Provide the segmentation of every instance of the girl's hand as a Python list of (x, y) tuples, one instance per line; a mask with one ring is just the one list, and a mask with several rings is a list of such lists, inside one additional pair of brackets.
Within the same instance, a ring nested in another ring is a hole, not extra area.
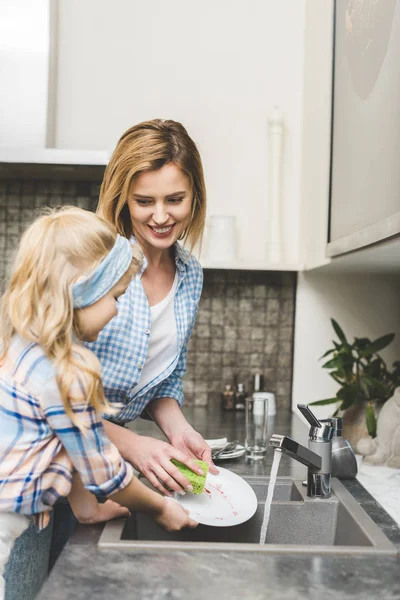
[(78, 511), (74, 514), (80, 524), (93, 524), (108, 521), (117, 518), (126, 518), (130, 516), (130, 512), (128, 508), (122, 506), (112, 500), (108, 499), (105, 503), (98, 503), (92, 514), (86, 514), (87, 510), (83, 515)]
[(103, 503), (98, 502), (94, 494), (85, 488), (79, 473), (75, 471), (72, 476), (72, 481), (71, 490), (68, 496), (68, 500), (75, 516), (79, 523), (84, 524), (90, 524), (99, 523), (116, 518), (126, 518), (130, 515), (130, 511), (125, 507), (110, 499)]
[(188, 480), (170, 460), (173, 458), (183, 463), (196, 473), (200, 472), (199, 466), (187, 451), (183, 452), (167, 443), (150, 437), (135, 435), (132, 441), (129, 456), (125, 451), (125, 457), (136, 469), (142, 473), (155, 488), (165, 495), (170, 496), (172, 491), (183, 494), (184, 490), (191, 491), (191, 487)]
[(171, 498), (164, 498), (164, 503), (162, 511), (158, 515), (153, 518), (156, 523), (168, 531), (178, 531), (185, 527), (193, 528), (197, 527), (198, 523), (189, 517), (187, 512), (178, 502)]
[(183, 428), (180, 432), (175, 433), (169, 437), (170, 442), (173, 447), (179, 450), (183, 453), (209, 463), (210, 467), (210, 472), (214, 474), (218, 474), (218, 470), (214, 464), (211, 457), (211, 449), (200, 434), (190, 426)]

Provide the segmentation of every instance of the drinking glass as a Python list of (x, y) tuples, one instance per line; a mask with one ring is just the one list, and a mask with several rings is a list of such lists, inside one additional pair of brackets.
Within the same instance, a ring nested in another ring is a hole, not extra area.
[(266, 455), (268, 439), (268, 397), (255, 397), (246, 399), (246, 437), (245, 441), (246, 455), (249, 459), (257, 460), (261, 459)]

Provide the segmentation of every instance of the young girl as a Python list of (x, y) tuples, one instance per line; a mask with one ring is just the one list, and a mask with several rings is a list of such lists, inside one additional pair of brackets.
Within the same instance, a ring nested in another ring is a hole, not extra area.
[[(4, 581), (1, 576), (15, 539), (32, 533), (32, 520), (39, 531), (48, 526), (51, 508), (59, 497), (68, 496), (75, 512), (81, 519), (93, 522), (107, 519), (128, 512), (114, 502), (97, 503), (94, 494), (104, 498), (111, 496), (127, 509), (147, 512), (159, 524), (169, 530), (197, 526), (180, 505), (170, 498), (164, 498), (141, 483), (133, 474), (132, 467), (123, 460), (104, 432), (101, 415), (110, 410), (101, 385), (99, 360), (81, 342), (95, 340), (101, 330), (117, 313), (117, 302), (140, 267), (139, 252), (109, 224), (90, 212), (68, 207), (38, 218), (23, 235), (17, 255), (9, 284), (2, 301), (0, 329), (2, 338), (0, 380), (0, 599), (4, 598)], [(27, 543), (25, 562), (32, 561)], [(32, 588), (32, 598), (39, 591)]]

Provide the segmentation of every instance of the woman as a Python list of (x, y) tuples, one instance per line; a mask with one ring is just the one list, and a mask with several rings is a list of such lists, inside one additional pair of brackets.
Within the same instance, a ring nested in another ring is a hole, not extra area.
[[(196, 146), (180, 123), (158, 119), (138, 124), (126, 131), (120, 139), (107, 167), (101, 188), (98, 214), (115, 226), (120, 234), (138, 243), (144, 254), (144, 266), (119, 302), (119, 313), (90, 346), (102, 363), (102, 377), (107, 400), (112, 403), (122, 403), (122, 409), (105, 426), (108, 436), (117, 446), (123, 457), (144, 474), (153, 486), (166, 495), (171, 490), (182, 493), (184, 489), (190, 489), (189, 482), (169, 460), (174, 457), (195, 471), (199, 470), (193, 456), (211, 463), (211, 472), (218, 472), (211, 460), (211, 451), (201, 435), (188, 424), (180, 408), (183, 402), (182, 378), (186, 370), (187, 347), (194, 323), (202, 289), (202, 269), (193, 255), (178, 244), (178, 239), (189, 246), (190, 252), (201, 239), (205, 223), (206, 193), (201, 160)], [(119, 426), (140, 416), (153, 419), (168, 438), (169, 443), (138, 435)]]

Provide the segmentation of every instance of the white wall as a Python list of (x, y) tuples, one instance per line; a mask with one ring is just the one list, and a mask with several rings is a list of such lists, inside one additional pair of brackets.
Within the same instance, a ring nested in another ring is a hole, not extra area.
[(284, 186), (282, 207), (285, 225), (286, 261), (297, 262), (299, 249), (301, 137), (305, 0), (204, 0), (200, 3), (183, 0), (60, 0), (59, 12), (58, 115), (56, 141), (57, 148), (112, 149), (120, 134), (129, 126), (143, 120), (158, 117), (180, 120), (198, 144), (203, 158), (209, 199), (209, 213), (237, 214), (240, 243), (239, 259), (264, 258), (266, 251), (265, 231), (268, 217), (267, 196), (267, 153), (268, 117), (274, 104), (281, 107), (285, 120)]
[[(336, 319), (349, 339), (356, 337), (367, 337), (374, 339), (388, 333), (396, 332), (396, 338), (388, 348), (381, 353), (389, 365), (400, 358), (400, 279), (398, 275), (377, 275), (350, 273), (343, 274), (331, 273), (324, 273), (316, 271), (299, 273), (296, 303), (293, 389), (293, 410), (299, 402), (307, 404), (316, 400), (335, 396), (338, 386), (322, 366), (323, 362), (318, 359), (332, 346), (331, 339), (337, 339), (329, 321), (331, 317)], [(326, 407), (314, 407), (316, 415), (323, 419), (332, 414), (334, 404)]]

